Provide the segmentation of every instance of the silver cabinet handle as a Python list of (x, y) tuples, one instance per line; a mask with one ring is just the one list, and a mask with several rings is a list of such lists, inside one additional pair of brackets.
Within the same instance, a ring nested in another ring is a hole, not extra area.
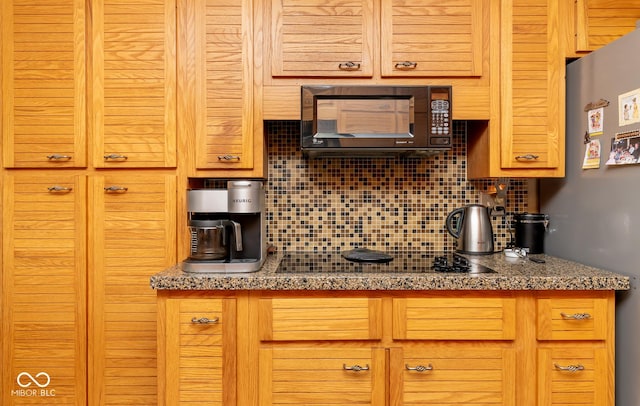
[(405, 70), (409, 70), (416, 69), (417, 67), (417, 62), (405, 61), (403, 62), (394, 64), (396, 69)]
[(65, 187), (56, 185), (54, 186), (48, 187), (48, 191), (51, 192), (68, 192), (72, 191), (72, 188), (70, 187)]
[(59, 160), (71, 160), (73, 156), (57, 154), (52, 154), (46, 156), (48, 160), (56, 161)]
[(563, 319), (582, 320), (590, 319), (591, 315), (588, 313), (583, 313), (567, 314), (563, 312), (560, 312), (561, 316)]
[(364, 367), (359, 365), (348, 366), (345, 364), (343, 364), (343, 370), (353, 371), (358, 372), (363, 371), (367, 371), (370, 369), (369, 364), (366, 364)]
[(240, 156), (227, 154), (228, 155), (222, 155), (218, 156), (218, 160), (225, 161), (231, 161), (235, 160), (240, 161)]
[(107, 186), (109, 187), (104, 187), (105, 192), (124, 192), (128, 191), (128, 189), (127, 187), (115, 186)]
[(107, 160), (127, 160), (128, 158), (127, 156), (119, 154), (107, 154), (109, 155), (104, 155), (104, 159)]
[(410, 371), (414, 371), (421, 372), (429, 371), (433, 370), (433, 368), (432, 364), (428, 364), (427, 366), (419, 365), (412, 367), (407, 364), (405, 364), (405, 366), (406, 370)]
[(554, 363), (554, 366), (556, 370), (571, 372), (576, 373), (574, 372), (582, 371), (584, 370), (584, 366), (579, 364), (578, 365), (574, 365), (562, 366), (558, 364)]
[(210, 319), (206, 317), (196, 318), (198, 317), (194, 317), (191, 319), (191, 323), (196, 324), (216, 324), (219, 322), (219, 318), (217, 317)]
[(523, 155), (519, 155), (514, 158), (517, 160), (537, 160), (539, 157), (539, 155), (530, 154), (527, 154)]
[(351, 61), (347, 62), (341, 63), (337, 66), (340, 70), (351, 71), (355, 71), (360, 69), (361, 65), (360, 63), (355, 63)]

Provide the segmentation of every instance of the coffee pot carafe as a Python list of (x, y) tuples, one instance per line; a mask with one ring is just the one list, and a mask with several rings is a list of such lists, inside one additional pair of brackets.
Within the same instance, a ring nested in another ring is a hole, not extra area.
[(447, 229), (450, 234), (458, 239), (457, 246), (457, 252), (468, 254), (492, 254), (494, 251), (494, 239), (491, 221), (489, 214), (489, 208), (478, 204), (471, 204), (454, 210), (448, 214), (445, 223)]
[[(242, 232), (240, 223), (230, 220), (191, 220), (189, 225), (192, 237), (192, 249), (189, 258), (193, 260), (218, 260), (231, 258), (233, 251), (239, 252), (242, 251)], [(230, 243), (233, 239), (234, 244)]]

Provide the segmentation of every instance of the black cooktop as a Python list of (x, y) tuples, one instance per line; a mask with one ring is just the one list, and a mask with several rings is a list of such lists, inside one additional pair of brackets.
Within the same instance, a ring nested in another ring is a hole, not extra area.
[(286, 252), (276, 272), (283, 273), (457, 273), (475, 274), (496, 272), (486, 267), (474, 263), (455, 253), (447, 252), (400, 252), (390, 253), (394, 258), (388, 262), (362, 262), (346, 260), (341, 253)]

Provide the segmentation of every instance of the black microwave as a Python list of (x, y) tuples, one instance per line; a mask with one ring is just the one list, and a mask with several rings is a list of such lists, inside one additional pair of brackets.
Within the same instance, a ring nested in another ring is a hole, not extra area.
[(394, 155), (416, 157), (425, 156), (451, 149), (452, 143), (452, 115), (451, 86), (301, 86), (301, 150), (307, 157), (376, 157)]

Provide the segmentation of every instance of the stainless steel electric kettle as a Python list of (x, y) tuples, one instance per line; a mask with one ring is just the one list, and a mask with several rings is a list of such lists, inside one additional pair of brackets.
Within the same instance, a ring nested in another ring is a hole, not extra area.
[(448, 214), (445, 222), (448, 232), (453, 236), (458, 239), (457, 248), (457, 252), (468, 254), (492, 254), (494, 251), (494, 239), (491, 221), (489, 214), (489, 208), (478, 204), (471, 204), (454, 210)]

